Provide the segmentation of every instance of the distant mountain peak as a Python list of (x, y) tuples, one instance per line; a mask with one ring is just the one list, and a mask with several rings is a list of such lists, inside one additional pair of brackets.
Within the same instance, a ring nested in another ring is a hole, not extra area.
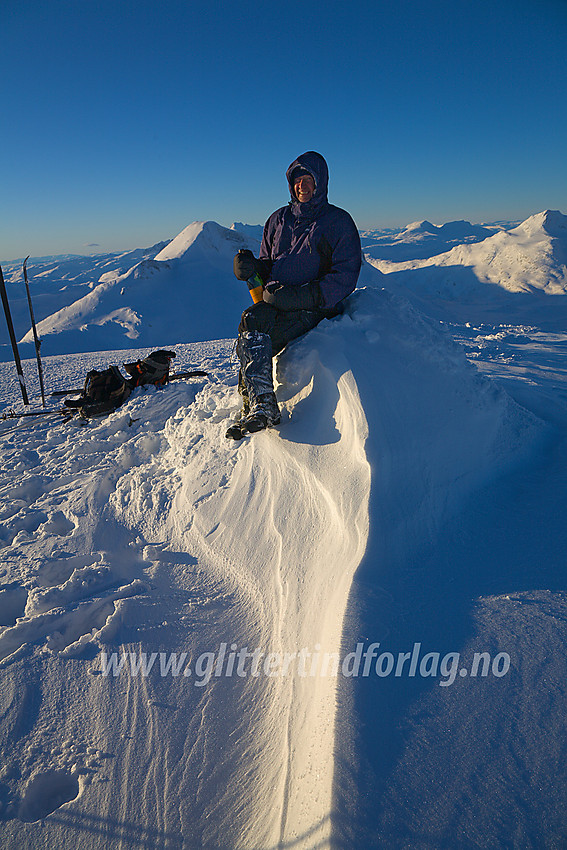
[(537, 234), (543, 232), (550, 236), (567, 239), (567, 216), (563, 214), (558, 210), (546, 210), (531, 216), (510, 232), (514, 233), (518, 232), (532, 236)]
[(124, 272), (116, 269), (105, 272), (87, 294), (42, 319), (38, 325), (41, 334), (57, 345), (59, 351), (111, 350), (118, 347), (163, 347), (166, 340), (208, 340), (234, 336), (240, 315), (250, 302), (248, 288), (234, 278), (233, 257), (240, 248), (256, 248), (257, 241), (237, 231), (226, 228), (214, 221), (195, 221), (188, 225), (169, 244), (158, 246), (156, 257), (146, 256)]
[(214, 221), (194, 221), (186, 227), (162, 250), (155, 257), (156, 261), (180, 260), (187, 259), (186, 255), (190, 252), (192, 256), (195, 249), (208, 251), (226, 249), (227, 242), (233, 244), (235, 252), (240, 247), (245, 247), (245, 239), (239, 232), (224, 227)]
[(252, 225), (240, 222), (234, 222), (231, 226), (231, 230), (237, 231), (247, 236), (261, 241), (263, 234), (263, 225)]
[(408, 224), (405, 229), (404, 233), (426, 233), (437, 234), (439, 230), (438, 227), (427, 220), (421, 220)]

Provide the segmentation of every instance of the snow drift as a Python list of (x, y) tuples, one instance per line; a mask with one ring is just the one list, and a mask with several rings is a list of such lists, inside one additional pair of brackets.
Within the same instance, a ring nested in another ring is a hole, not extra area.
[[(211, 381), (136, 392), (122, 409), (82, 430), (41, 422), (5, 440), (0, 531), (5, 569), (4, 627), (0, 633), (4, 704), (0, 741), (6, 767), (0, 781), (5, 846), (100, 846), (99, 828), (117, 846), (133, 837), (144, 844), (224, 848), (332, 846), (338, 823), (355, 817), (344, 794), (337, 794), (337, 743), (349, 721), (343, 709), (336, 727), (337, 676), (300, 673), (299, 654), (309, 663), (340, 653), (358, 615), (347, 607), (354, 577), (363, 560), (377, 580), (387, 565), (406, 565), (424, 539), (433, 540), (443, 520), (457, 512), (466, 495), (516, 462), (539, 433), (538, 423), (494, 384), (480, 376), (451, 338), (400, 298), (379, 289), (380, 276), (368, 266), (344, 316), (322, 324), (279, 356), (276, 370), (283, 425), (235, 446), (221, 437), (238, 400), (228, 343), (203, 346), (202, 364), (213, 372)], [(193, 685), (197, 659), (223, 646), (261, 652), (263, 658), (289, 656), (288, 673), (268, 664), (261, 675), (213, 675), (201, 686)], [(101, 651), (123, 653), (185, 656), (194, 676), (147, 674), (101, 675)], [(218, 230), (192, 227), (167, 248), (168, 257), (155, 263), (183, 263), (201, 237), (216, 240)]]

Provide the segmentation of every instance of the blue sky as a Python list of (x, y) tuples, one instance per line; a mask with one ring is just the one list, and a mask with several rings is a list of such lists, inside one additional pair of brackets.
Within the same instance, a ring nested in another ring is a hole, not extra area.
[(57, 253), (86, 253), (146, 246), (173, 236), (193, 220), (259, 223), (288, 200), (284, 172), (296, 155), (314, 148), (327, 158), (330, 169), (330, 201), (349, 210), (360, 228), (395, 226), (426, 218), (438, 223), (461, 218), (478, 221), (521, 219), (549, 207), (567, 212), (567, 0), (327, 0), (323, 2), (234, 2), (158, 0), (4, 0), (0, 5), (0, 83), (2, 122), (0, 137), (0, 258)]

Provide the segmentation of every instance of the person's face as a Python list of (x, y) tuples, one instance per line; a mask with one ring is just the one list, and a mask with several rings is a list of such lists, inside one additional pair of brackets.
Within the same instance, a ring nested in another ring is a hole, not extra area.
[(294, 181), (294, 191), (296, 196), (300, 203), (308, 202), (312, 197), (315, 191), (315, 183), (313, 177), (310, 175), (302, 175)]

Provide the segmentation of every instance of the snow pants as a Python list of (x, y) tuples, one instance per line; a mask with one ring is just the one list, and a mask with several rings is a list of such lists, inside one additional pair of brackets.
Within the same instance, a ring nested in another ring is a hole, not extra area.
[(263, 301), (248, 307), (242, 315), (238, 331), (238, 338), (236, 350), (240, 363), (239, 388), (242, 392), (245, 387), (250, 397), (255, 398), (265, 393), (273, 392), (272, 367), (272, 357), (282, 351), (288, 343), (306, 333), (317, 325), (326, 315), (320, 310), (281, 311)]

